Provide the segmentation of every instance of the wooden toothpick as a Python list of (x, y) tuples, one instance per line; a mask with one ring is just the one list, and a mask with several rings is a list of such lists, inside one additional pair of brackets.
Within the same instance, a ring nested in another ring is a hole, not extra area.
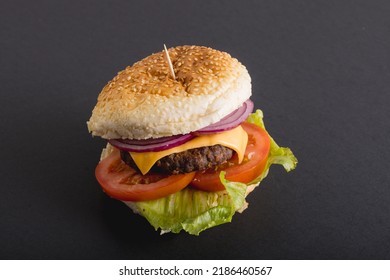
[(167, 60), (171, 74), (174, 80), (176, 80), (176, 79), (172, 63), (167, 49), (165, 44), (164, 43), (164, 48)]

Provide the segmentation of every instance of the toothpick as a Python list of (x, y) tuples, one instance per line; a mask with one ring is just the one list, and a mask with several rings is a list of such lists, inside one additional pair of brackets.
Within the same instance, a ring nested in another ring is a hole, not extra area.
[(171, 74), (174, 80), (176, 80), (176, 79), (172, 63), (167, 49), (165, 44), (164, 43), (164, 48), (167, 60)]

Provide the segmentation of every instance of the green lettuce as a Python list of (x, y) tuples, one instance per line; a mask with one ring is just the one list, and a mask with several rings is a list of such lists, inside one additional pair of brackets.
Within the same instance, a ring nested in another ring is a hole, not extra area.
[[(220, 179), (226, 189), (225, 191), (213, 192), (207, 192), (198, 190), (188, 187), (179, 192), (170, 195), (166, 197), (150, 201), (134, 202), (126, 202), (133, 210), (145, 217), (156, 230), (161, 229), (161, 233), (169, 232), (178, 233), (182, 230), (184, 230), (191, 234), (197, 235), (204, 230), (225, 223), (230, 222), (236, 211), (241, 212), (246, 208), (247, 204), (245, 200), (247, 193), (261, 182), (268, 175), (269, 167), (273, 164), (278, 164), (283, 166), (287, 172), (294, 169), (297, 164), (297, 160), (289, 148), (279, 147), (271, 136), (271, 142), (270, 151), (267, 163), (263, 172), (258, 178), (247, 184), (228, 181), (225, 177), (225, 172), (220, 172)], [(247, 121), (265, 129), (263, 121), (263, 114), (261, 110), (258, 110), (249, 116)]]

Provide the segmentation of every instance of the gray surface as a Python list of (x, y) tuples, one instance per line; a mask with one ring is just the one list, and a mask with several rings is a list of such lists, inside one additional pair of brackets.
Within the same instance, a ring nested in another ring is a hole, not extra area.
[[(390, 233), (389, 117), (390, 61), (390, 1), (83, 1), (19, 1), (1, 0), (0, 5), (0, 105), (1, 156), (0, 235), (0, 258), (35, 259), (168, 259), (329, 259), (390, 259)], [(278, 167), (272, 169), (268, 178), (249, 198), (250, 206), (243, 214), (234, 216), (233, 222), (207, 231), (196, 237), (184, 234), (159, 236), (143, 218), (132, 214), (123, 204), (105, 197), (94, 177), (94, 169), (105, 141), (90, 137), (85, 124), (101, 89), (118, 71), (153, 52), (161, 51), (163, 43), (172, 46), (184, 44), (205, 45), (229, 52), (247, 66), (253, 79), (253, 98), (256, 107), (263, 109), (268, 130), (281, 145), (290, 146), (300, 161), (297, 170), (288, 174)]]

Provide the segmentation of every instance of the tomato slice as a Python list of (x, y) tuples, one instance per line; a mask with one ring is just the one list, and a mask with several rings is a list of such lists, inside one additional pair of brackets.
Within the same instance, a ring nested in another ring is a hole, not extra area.
[(97, 166), (95, 172), (96, 177), (99, 183), (107, 194), (113, 198), (125, 201), (141, 201), (157, 199), (179, 191), (187, 186), (194, 177), (195, 173), (182, 174), (176, 175), (168, 175), (152, 173), (144, 175), (140, 174), (121, 160), (119, 150), (115, 149), (111, 154), (100, 162)]
[(261, 174), (265, 167), (270, 148), (270, 139), (267, 132), (261, 128), (251, 123), (245, 122), (241, 124), (243, 128), (248, 134), (248, 143), (243, 160), (239, 165), (237, 156), (232, 157), (227, 163), (215, 169), (207, 170), (201, 172), (197, 172), (191, 184), (195, 188), (206, 191), (219, 191), (225, 189), (219, 178), (220, 171), (226, 171), (226, 179), (236, 182), (249, 183)]

